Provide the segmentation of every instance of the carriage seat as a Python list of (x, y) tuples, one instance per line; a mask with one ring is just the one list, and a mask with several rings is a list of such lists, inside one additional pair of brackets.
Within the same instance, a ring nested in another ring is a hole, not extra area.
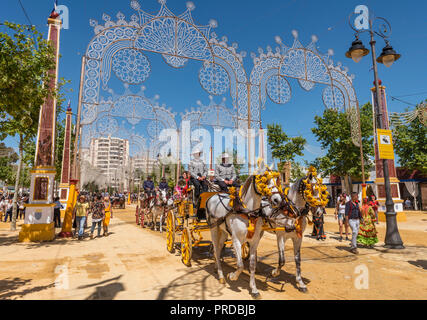
[(200, 195), (199, 204), (197, 210), (197, 219), (200, 220), (206, 220), (206, 202), (212, 197), (217, 194), (219, 193), (217, 192), (205, 192)]

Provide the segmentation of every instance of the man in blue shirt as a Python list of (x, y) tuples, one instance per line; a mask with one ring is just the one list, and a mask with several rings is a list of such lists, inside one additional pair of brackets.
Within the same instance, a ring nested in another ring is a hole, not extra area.
[(159, 185), (159, 190), (163, 190), (167, 191), (169, 190), (169, 186), (167, 182), (165, 177), (164, 176), (161, 180), (160, 184)]
[(351, 200), (346, 203), (345, 212), (345, 218), (349, 225), (352, 231), (351, 249), (350, 251), (355, 254), (359, 253), (358, 252), (357, 247), (357, 238), (359, 230), (360, 224), (360, 220), (362, 216), (358, 202), (358, 194), (355, 192), (351, 192)]
[(146, 179), (143, 183), (143, 187), (145, 194), (146, 192), (147, 197), (150, 197), (155, 195), (155, 186), (153, 181), (152, 180), (151, 176), (149, 176), (148, 175), (147, 180)]

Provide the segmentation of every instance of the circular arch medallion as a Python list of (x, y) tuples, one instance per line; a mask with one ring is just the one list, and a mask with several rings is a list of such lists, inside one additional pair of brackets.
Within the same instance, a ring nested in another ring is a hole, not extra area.
[(151, 71), (150, 63), (147, 57), (139, 50), (129, 48), (125, 48), (117, 51), (114, 55), (112, 59), (112, 69), (119, 80), (125, 83), (132, 84), (139, 84), (144, 82), (148, 77)]
[(272, 75), (268, 80), (266, 84), (266, 90), (268, 95), (271, 100), (277, 104), (285, 104), (290, 101), (291, 97), (291, 88), (287, 80), (283, 77), (279, 75)]

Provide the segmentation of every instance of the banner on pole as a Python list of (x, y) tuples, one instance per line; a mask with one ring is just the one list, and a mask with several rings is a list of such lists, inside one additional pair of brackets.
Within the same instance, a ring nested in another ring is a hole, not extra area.
[(377, 138), (378, 144), (379, 158), (382, 159), (387, 159), (394, 160), (394, 151), (392, 138), (392, 134), (391, 130), (377, 129)]

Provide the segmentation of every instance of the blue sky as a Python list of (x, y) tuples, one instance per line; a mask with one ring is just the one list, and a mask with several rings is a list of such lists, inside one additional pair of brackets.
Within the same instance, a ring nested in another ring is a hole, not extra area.
[[(333, 59), (335, 63), (340, 62), (349, 68), (349, 74), (355, 74), (354, 85), (360, 104), (371, 101), (370, 90), (373, 80), (370, 58), (366, 57), (358, 65), (344, 56), (354, 38), (354, 33), (348, 24), (348, 16), (358, 4), (366, 4), (377, 16), (386, 17), (394, 28), (390, 43), (402, 55), (401, 59), (389, 69), (380, 64), (379, 73), (389, 96), (399, 96), (427, 92), (426, 74), (427, 70), (427, 20), (425, 16), (427, 9), (427, 1), (416, 0), (401, 2), (386, 0), (365, 1), (267, 0), (260, 1), (228, 0), (194, 0), (196, 8), (192, 13), (197, 25), (207, 25), (210, 19), (218, 20), (218, 26), (215, 30), (219, 37), (226, 35), (231, 43), (236, 41), (239, 45), (238, 51), (245, 51), (249, 54), (245, 59), (245, 69), (252, 70), (251, 52), (257, 52), (258, 47), (265, 48), (269, 45), (275, 47), (274, 37), (279, 34), (287, 45), (292, 45), (293, 39), (291, 32), (297, 30), (302, 44), (307, 45), (311, 42), (311, 36), (316, 35), (319, 39), (317, 43), (319, 51), (325, 53), (332, 48), (334, 52)], [(89, 24), (89, 19), (96, 19), (101, 25), (103, 12), (114, 18), (118, 11), (125, 13), (127, 22), (135, 11), (130, 8), (130, 0), (113, 1), (109, 0), (59, 0), (59, 4), (65, 4), (70, 10), (69, 29), (61, 32), (61, 55), (59, 75), (71, 81), (72, 92), (67, 94), (67, 99), (71, 100), (74, 113), (77, 107), (81, 57), (94, 34), (93, 29)], [(292, 99), (287, 105), (277, 105), (269, 100), (262, 114), (263, 127), (272, 122), (281, 123), (289, 136), (303, 135), (308, 141), (308, 147), (303, 158), (310, 161), (323, 152), (311, 131), (314, 115), (323, 113), (324, 108), (319, 88), (307, 93), (292, 82)], [(198, 81), (197, 72), (201, 65), (191, 63), (185, 68), (177, 70), (171, 68), (159, 59), (152, 61), (152, 74), (145, 84), (147, 97), (160, 96), (160, 101), (177, 113), (197, 106), (196, 101), (200, 100), (205, 104), (209, 103), (208, 93), (202, 90)], [(47, 34), (46, 20), (53, 7), (53, 0), (21, 0), (31, 21), (42, 32)], [(0, 21), (6, 20), (24, 24), (29, 24), (18, 0), (0, 0)], [(177, 15), (186, 10), (186, 0), (169, 0), (166, 5)], [(140, 0), (141, 7), (147, 12), (155, 14), (161, 8), (157, 0)], [(389, 111), (402, 112), (408, 105), (397, 101), (393, 101), (388, 97)], [(427, 97), (426, 93), (418, 96), (402, 97), (401, 99), (415, 104)], [(384, 45), (383, 39), (377, 38), (377, 50), (378, 56)], [(368, 34), (363, 34), (361, 38), (367, 48), (369, 44)], [(6, 139), (7, 144), (16, 147), (16, 139)], [(231, 107), (231, 99), (227, 98), (227, 105)], [(221, 97), (216, 97), (216, 102), (221, 102)]]

